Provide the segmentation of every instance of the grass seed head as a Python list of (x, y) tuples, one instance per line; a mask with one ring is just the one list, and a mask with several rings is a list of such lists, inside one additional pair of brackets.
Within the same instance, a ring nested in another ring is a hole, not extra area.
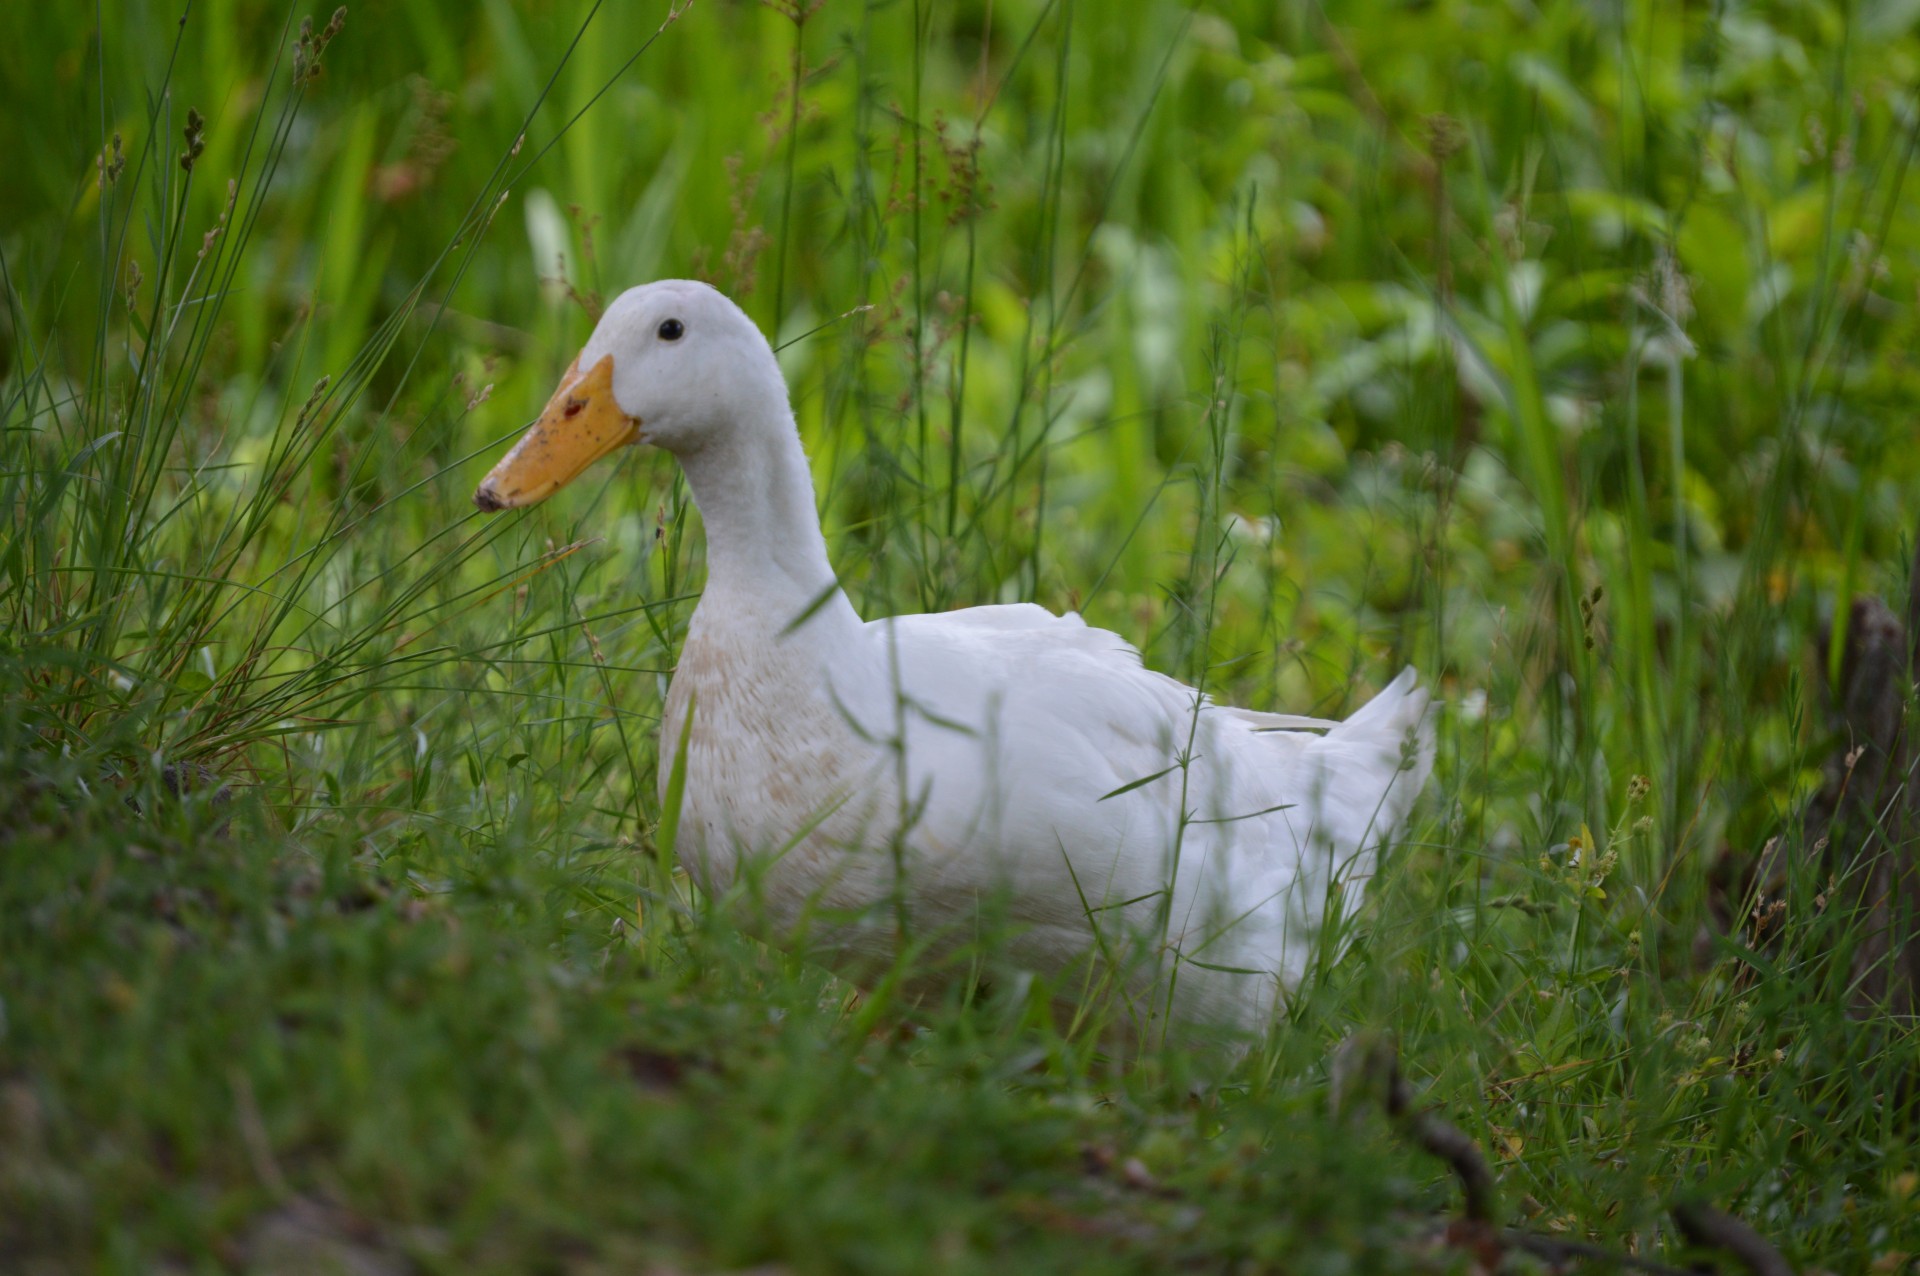
[(197, 160), (204, 151), (206, 120), (196, 109), (190, 107), (187, 112), (187, 119), (183, 131), (185, 147), (179, 158), (180, 165), (184, 171), (191, 173)]
[(311, 16), (302, 20), (299, 37), (296, 43), (293, 78), (296, 86), (312, 83), (320, 75), (322, 55), (329, 44), (343, 30), (347, 7), (342, 6), (336, 9), (326, 26), (316, 34)]
[(1434, 113), (1426, 117), (1427, 143), (1428, 152), (1435, 161), (1442, 164), (1465, 148), (1467, 137), (1465, 126), (1457, 119), (1444, 113)]
[(297, 427), (303, 427), (316, 412), (319, 407), (331, 380), (330, 375), (324, 374), (317, 379), (307, 400), (301, 409), (297, 419)]
[(122, 134), (114, 132), (109, 146), (96, 161), (99, 175), (98, 186), (102, 190), (116, 182), (125, 165)]

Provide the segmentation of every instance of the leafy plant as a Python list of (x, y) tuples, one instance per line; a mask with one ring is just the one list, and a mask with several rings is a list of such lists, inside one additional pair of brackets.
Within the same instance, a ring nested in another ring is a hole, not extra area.
[[(804, 1270), (982, 1269), (1010, 1244), (1041, 1266), (1406, 1267), (1421, 1214), (1445, 1198), (1439, 1169), (1322, 1112), (1324, 1060), (1353, 1026), (1391, 1026), (1418, 1082), (1481, 1142), (1528, 1223), (1650, 1252), (1671, 1242), (1662, 1202), (1683, 1184), (1741, 1213), (1803, 1262), (1896, 1271), (1916, 1239), (1909, 1026), (1848, 1016), (1845, 909), (1790, 914), (1784, 949), (1753, 943), (1753, 899), (1714, 873), (1792, 826), (1827, 750), (1813, 640), (1851, 593), (1901, 588), (1912, 535), (1920, 219), (1908, 182), (1920, 128), (1912, 6), (1255, 5), (1092, 7), (1065, 0), (812, 6), (396, 3), (332, 14), (225, 0), (177, 8), (11, 5), (0, 11), (0, 508), (0, 1197), (0, 1247), (55, 1268), (253, 1261), (299, 1229), (434, 1268), (785, 1263)], [(699, 523), (665, 458), (642, 453), (530, 514), (482, 522), (467, 502), (485, 464), (543, 401), (606, 299), (643, 278), (705, 273), (738, 297), (780, 346), (841, 575), (864, 615), (1031, 598), (1123, 633), (1159, 667), (1239, 704), (1338, 715), (1411, 661), (1446, 700), (1435, 792), (1373, 887), (1356, 936), (1299, 991), (1272, 1037), (1239, 1063), (1103, 1036), (1117, 1009), (1056, 1017), (1052, 989), (1012, 978), (915, 999), (908, 975), (868, 998), (734, 930), (676, 871), (658, 803), (660, 702), (701, 577)]]

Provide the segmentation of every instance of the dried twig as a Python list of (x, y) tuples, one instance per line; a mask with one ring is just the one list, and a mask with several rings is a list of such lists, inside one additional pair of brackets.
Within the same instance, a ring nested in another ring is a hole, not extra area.
[(1447, 1163), (1461, 1181), (1465, 1198), (1464, 1215), (1470, 1222), (1494, 1224), (1498, 1208), (1493, 1174), (1476, 1143), (1465, 1133), (1432, 1110), (1416, 1110), (1412, 1088), (1400, 1070), (1397, 1046), (1384, 1034), (1360, 1032), (1350, 1036), (1338, 1047), (1329, 1067), (1334, 1110), (1349, 1111), (1374, 1094), (1382, 1095), (1387, 1115), (1423, 1150)]
[(1501, 1237), (1510, 1247), (1521, 1250), (1558, 1268), (1572, 1262), (1601, 1264), (1618, 1269), (1622, 1268), (1657, 1276), (1696, 1276), (1691, 1272), (1636, 1255), (1619, 1253), (1591, 1243), (1542, 1235), (1517, 1229), (1506, 1229)]
[(1464, 1196), (1463, 1214), (1471, 1221), (1492, 1224), (1495, 1220), (1497, 1198), (1494, 1176), (1477, 1144), (1471, 1137), (1431, 1109), (1415, 1110), (1413, 1091), (1399, 1069), (1397, 1051), (1390, 1056), (1386, 1090), (1386, 1109), (1389, 1116), (1401, 1124), (1410, 1138), (1425, 1151), (1449, 1165), (1461, 1183)]
[[(1504, 1250), (1519, 1250), (1545, 1261), (1559, 1271), (1571, 1263), (1601, 1265), (1662, 1276), (1690, 1276), (1682, 1269), (1589, 1243), (1497, 1226), (1496, 1180), (1481, 1149), (1466, 1133), (1431, 1109), (1416, 1109), (1412, 1088), (1400, 1071), (1397, 1048), (1385, 1034), (1355, 1032), (1336, 1050), (1329, 1069), (1334, 1111), (1348, 1112), (1375, 1095), (1383, 1097), (1386, 1114), (1407, 1137), (1426, 1152), (1447, 1163), (1461, 1183), (1464, 1197), (1463, 1220), (1448, 1227), (1449, 1242), (1480, 1250), (1490, 1263)], [(1704, 1204), (1680, 1204), (1672, 1212), (1687, 1238), (1697, 1245), (1720, 1249), (1740, 1259), (1755, 1276), (1793, 1276), (1793, 1270), (1751, 1227)]]
[(1682, 1202), (1674, 1205), (1671, 1212), (1683, 1235), (1692, 1243), (1703, 1248), (1721, 1250), (1738, 1259), (1753, 1276), (1796, 1276), (1794, 1268), (1751, 1227), (1733, 1216), (1700, 1202)]

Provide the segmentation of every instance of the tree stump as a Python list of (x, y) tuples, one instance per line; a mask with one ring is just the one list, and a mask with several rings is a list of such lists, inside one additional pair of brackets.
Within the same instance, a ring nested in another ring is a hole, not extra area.
[[(1786, 857), (1796, 853), (1816, 858), (1822, 908), (1850, 910), (1860, 935), (1849, 956), (1851, 1009), (1856, 1016), (1885, 1013), (1909, 1018), (1920, 1012), (1920, 826), (1920, 718), (1915, 707), (1915, 683), (1920, 680), (1920, 549), (1917, 545), (1904, 620), (1877, 597), (1860, 597), (1851, 602), (1837, 684), (1829, 688), (1829, 716), (1842, 741), (1825, 763), (1825, 782), (1804, 813), (1798, 846), (1776, 837), (1762, 853), (1758, 880), (1763, 895), (1782, 897), (1791, 878)], [(1831, 630), (1819, 642), (1822, 670), (1830, 669)]]

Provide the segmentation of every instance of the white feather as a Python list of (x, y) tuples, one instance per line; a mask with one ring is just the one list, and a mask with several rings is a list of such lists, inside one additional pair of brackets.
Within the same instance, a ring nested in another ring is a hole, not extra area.
[[(676, 452), (708, 526), (709, 580), (669, 692), (661, 755), (667, 758), (692, 712), (681, 827), (687, 863), (711, 890), (747, 881), (775, 927), (855, 969), (887, 958), (901, 933), (950, 948), (992, 914), (1012, 926), (1007, 949), (1018, 963), (1057, 975), (1100, 953), (1135, 1006), (1186, 1023), (1259, 1030), (1357, 900), (1382, 842), (1401, 827), (1433, 764), (1428, 698), (1409, 669), (1344, 723), (1219, 706), (1143, 664), (1121, 637), (1027, 603), (862, 622), (835, 584), (814, 510), (810, 478), (772, 351), (738, 308), (706, 286), (671, 281), (632, 290), (617, 300), (590, 341), (587, 355), (614, 354), (616, 396), (650, 441)], [(664, 318), (681, 319), (686, 337), (667, 345), (653, 335)]]

